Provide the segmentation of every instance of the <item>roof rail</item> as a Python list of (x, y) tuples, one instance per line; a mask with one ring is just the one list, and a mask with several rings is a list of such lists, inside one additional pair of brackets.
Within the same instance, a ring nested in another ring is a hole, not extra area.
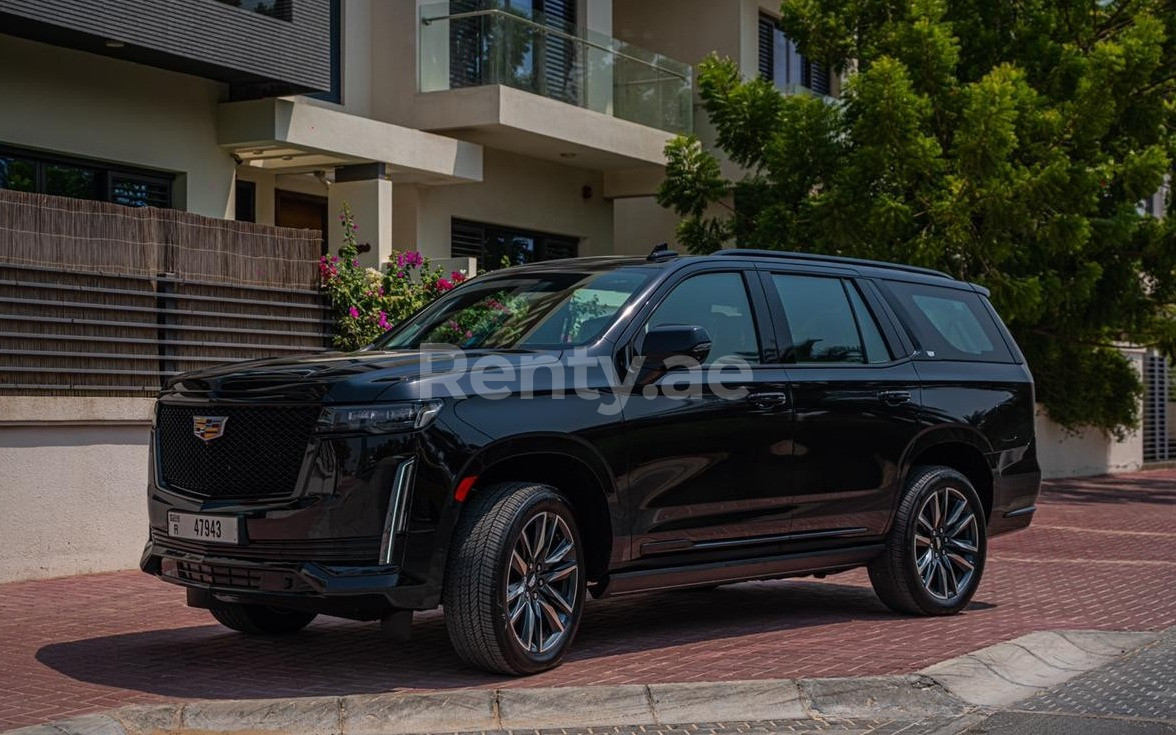
[(725, 256), (738, 255), (748, 255), (752, 256), (834, 263), (897, 270), (941, 277), (955, 280), (951, 275), (938, 270), (903, 264), (850, 257), (788, 251), (780, 251), (757, 249), (730, 248), (717, 251), (712, 254)]

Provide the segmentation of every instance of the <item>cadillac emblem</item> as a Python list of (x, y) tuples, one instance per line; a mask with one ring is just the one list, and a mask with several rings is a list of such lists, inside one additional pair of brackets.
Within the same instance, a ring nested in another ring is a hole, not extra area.
[(223, 436), (228, 417), (224, 416), (193, 416), (193, 432), (196, 437), (202, 440), (206, 443)]

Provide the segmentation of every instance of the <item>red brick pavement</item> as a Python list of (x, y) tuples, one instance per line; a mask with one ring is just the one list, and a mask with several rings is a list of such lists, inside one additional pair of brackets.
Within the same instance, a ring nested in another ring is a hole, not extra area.
[(184, 607), (182, 590), (134, 571), (0, 585), (0, 730), (128, 704), (172, 699), (289, 697), (498, 685), (541, 686), (901, 673), (1035, 630), (1085, 628), (1155, 630), (1176, 624), (1176, 471), (1050, 484), (1032, 529), (994, 540), (986, 576), (972, 606), (964, 614), (943, 620), (892, 615), (875, 599), (861, 570), (820, 582), (801, 580), (737, 585), (706, 592), (670, 592), (591, 602), (572, 658), (558, 670), (522, 680), (496, 678), (465, 669), (449, 649), (439, 613), (419, 615), (412, 643), (395, 643), (380, 636), (376, 625), (321, 619), (294, 639), (246, 639), (212, 623), (205, 613)]

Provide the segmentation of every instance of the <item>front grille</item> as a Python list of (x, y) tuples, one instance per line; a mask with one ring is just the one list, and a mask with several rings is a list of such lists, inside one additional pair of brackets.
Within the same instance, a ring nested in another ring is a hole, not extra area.
[[(160, 404), (157, 418), (157, 452), (163, 481), (170, 489), (203, 497), (239, 499), (285, 497), (294, 493), (308, 442), (319, 412), (318, 406), (288, 407), (201, 405), (176, 405)], [(194, 417), (225, 417), (222, 436), (208, 441), (196, 437), (194, 429)]]
[(381, 542), (380, 537), (360, 537), (325, 539), (283, 540), (250, 540), (247, 545), (235, 546), (207, 544), (198, 541), (172, 538), (162, 531), (151, 530), (152, 543), (162, 549), (204, 556), (255, 561), (293, 562), (314, 562), (359, 566), (377, 563)]
[(257, 590), (277, 592), (305, 592), (311, 589), (306, 582), (290, 572), (254, 569), (224, 565), (177, 561), (172, 575), (177, 581), (223, 588)]

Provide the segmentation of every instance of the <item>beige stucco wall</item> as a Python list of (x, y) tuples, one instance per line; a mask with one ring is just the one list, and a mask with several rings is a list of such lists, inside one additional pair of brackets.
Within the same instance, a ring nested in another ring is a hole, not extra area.
[(1141, 432), (1134, 432), (1121, 442), (1099, 430), (1089, 429), (1077, 434), (1066, 431), (1039, 412), (1035, 420), (1039, 462), (1045, 478), (1093, 476), (1135, 471), (1142, 467), (1143, 445)]
[[(1135, 471), (1141, 468), (1143, 463), (1143, 445), (1142, 432), (1136, 431), (1129, 434), (1122, 442), (1100, 430), (1088, 429), (1076, 434), (1066, 430), (1051, 421), (1043, 409), (1038, 409), (1035, 424), (1039, 461), (1045, 478), (1089, 476)], [(1131, 362), (1138, 374), (1142, 376), (1144, 349), (1124, 348), (1123, 353)]]
[[(448, 257), (450, 253), (450, 224), (453, 217), (581, 238), (580, 255), (611, 254), (613, 238), (613, 203), (602, 198), (603, 177), (599, 173), (488, 149), (484, 158), (484, 178), (483, 183), (434, 187), (417, 187), (398, 185), (393, 187), (393, 245), (396, 250), (417, 249), (432, 258)], [(592, 187), (592, 197), (583, 198), (583, 186)]]
[(146, 484), (151, 399), (87, 398), (0, 398), (0, 582), (134, 568), (147, 538)]
[(234, 160), (216, 144), (215, 106), (223, 93), (222, 85), (198, 78), (72, 50), (0, 35), (0, 98), (4, 112), (0, 114), (0, 142), (11, 145), (177, 173), (175, 196), (177, 207), (208, 216), (224, 217), (232, 213)]

